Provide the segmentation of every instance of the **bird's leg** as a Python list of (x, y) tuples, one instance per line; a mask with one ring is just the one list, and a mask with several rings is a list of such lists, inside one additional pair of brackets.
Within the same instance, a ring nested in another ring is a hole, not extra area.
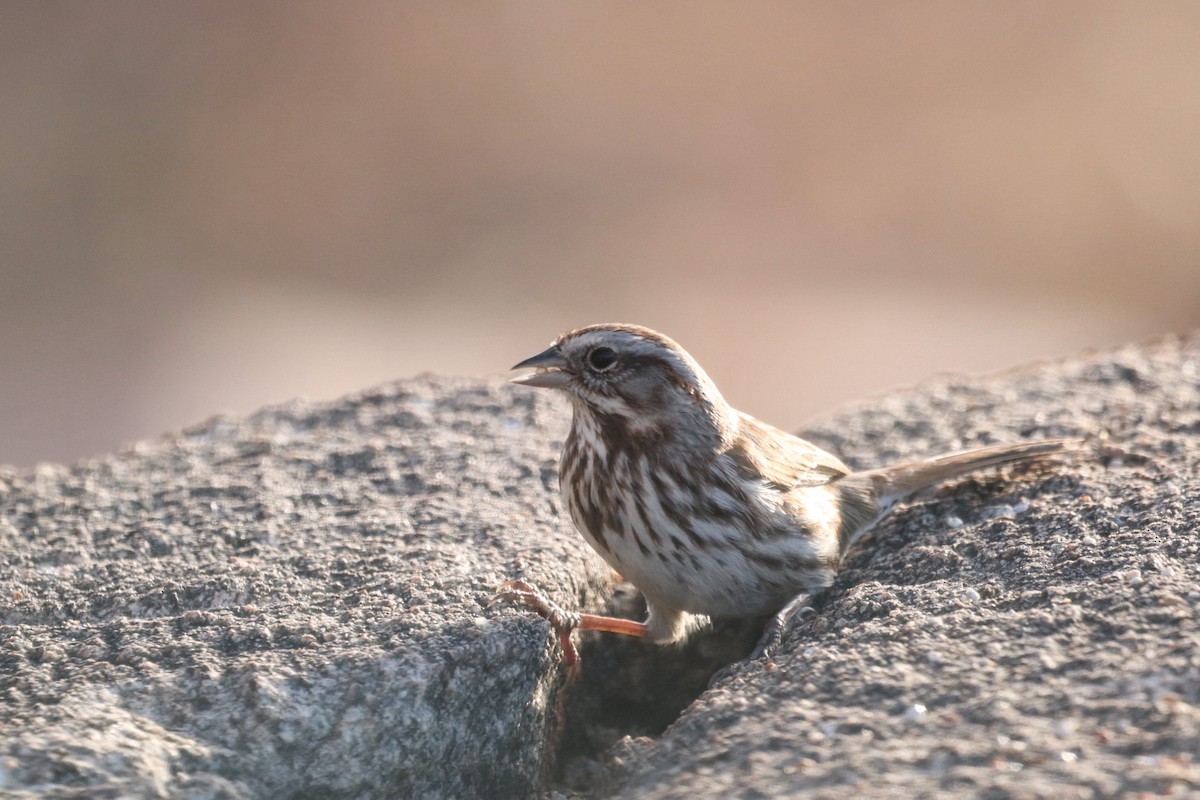
[(718, 670), (710, 677), (708, 685), (712, 687), (726, 677), (739, 671), (741, 667), (746, 666), (757, 660), (770, 658), (786, 634), (797, 624), (815, 613), (811, 605), (811, 596), (807, 593), (800, 593), (773, 615), (767, 624), (759, 641), (749, 655)]
[(649, 633), (646, 624), (624, 619), (568, 611), (549, 599), (541, 590), (521, 580), (513, 580), (500, 585), (489, 605), (502, 601), (519, 602), (529, 607), (549, 622), (557, 634), (564, 653), (564, 661), (569, 668), (578, 662), (578, 653), (570, 637), (574, 630), (597, 630), (645, 638)]
[(800, 593), (790, 601), (773, 616), (768, 623), (761, 638), (746, 660), (753, 660), (770, 657), (781, 642), (784, 635), (790, 631), (795, 625), (815, 612), (811, 605), (811, 596), (807, 593)]

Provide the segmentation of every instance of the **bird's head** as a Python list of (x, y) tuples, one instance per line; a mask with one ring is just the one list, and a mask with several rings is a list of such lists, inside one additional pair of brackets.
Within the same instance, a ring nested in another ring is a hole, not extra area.
[(736, 415), (698, 363), (672, 339), (644, 327), (621, 324), (598, 324), (574, 330), (560, 336), (548, 349), (515, 365), (513, 369), (533, 368), (535, 372), (512, 379), (514, 384), (562, 390), (571, 398), (577, 414), (591, 414), (599, 423), (654, 434), (660, 439), (676, 439), (685, 434), (709, 440), (714, 435), (724, 442), (736, 427)]

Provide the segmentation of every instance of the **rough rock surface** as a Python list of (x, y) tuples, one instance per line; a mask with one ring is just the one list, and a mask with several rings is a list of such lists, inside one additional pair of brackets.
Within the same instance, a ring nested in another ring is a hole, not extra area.
[[(1107, 796), (1126, 791), (1200, 793), (1200, 491), (1200, 336), (1099, 353), (986, 378), (943, 378), (843, 410), (805, 433), (857, 466), (871, 466), (984, 443), (1108, 430), (1108, 436), (1079, 456), (965, 479), (898, 510), (858, 549), (811, 619), (790, 634), (771, 663), (741, 668), (699, 697), (664, 733), (666, 723), (704, 683), (716, 633), (681, 651), (598, 635), (584, 642), (584, 677), (566, 692), (546, 624), (518, 610), (484, 607), (499, 581), (525, 576), (573, 607), (598, 608), (609, 598), (608, 572), (559, 514), (555, 466), (568, 415), (566, 404), (544, 393), (480, 381), (418, 379), (332, 403), (271, 408), (245, 419), (221, 419), (107, 459), (0, 474), (0, 792), (15, 797), (530, 797), (554, 782), (597, 797)], [(573, 744), (565, 777), (548, 773), (563, 696)], [(587, 750), (624, 732), (651, 733), (598, 755)], [(622, 702), (621, 712), (601, 720), (599, 696)]]
[(518, 575), (565, 588), (564, 602), (579, 604), (608, 581), (608, 572), (575, 542), (550, 489), (568, 414), (541, 394), (475, 381), (422, 379), (323, 405), (292, 404), (243, 419), (219, 418), (174, 436), (75, 467), (43, 466), (28, 472), (0, 471), (0, 794), (17, 797), (455, 797), (528, 796), (542, 784), (560, 676), (542, 623), (484, 606), (498, 582)]

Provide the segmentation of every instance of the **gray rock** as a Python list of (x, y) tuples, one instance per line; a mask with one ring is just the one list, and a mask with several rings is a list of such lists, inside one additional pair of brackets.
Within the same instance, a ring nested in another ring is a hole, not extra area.
[(604, 592), (609, 573), (578, 544), (557, 511), (554, 469), (568, 415), (544, 395), (476, 381), (423, 379), (325, 405), (287, 405), (240, 420), (222, 418), (115, 456), (77, 465), (0, 474), (0, 792), (16, 797), (461, 797), (530, 796), (543, 784), (560, 683), (544, 622), (484, 606), (500, 581), (521, 575), (565, 591), (562, 601), (577, 606)]
[[(109, 458), (0, 476), (0, 792), (12, 797), (529, 797), (555, 785), (601, 797), (1079, 796), (1200, 791), (1200, 625), (1200, 498), (1200, 336), (1086, 356), (987, 378), (944, 378), (845, 409), (805, 433), (857, 466), (870, 466), (984, 443), (1107, 430), (1107, 437), (1078, 457), (968, 478), (897, 510), (852, 556), (836, 584), (769, 663), (746, 666), (701, 695), (707, 674), (748, 646), (747, 631), (717, 631), (678, 651), (603, 635), (585, 637), (583, 676), (567, 690), (546, 623), (520, 610), (485, 607), (496, 584), (526, 577), (572, 608), (601, 609), (613, 594), (607, 570), (560, 515), (555, 467), (569, 412), (557, 398), (492, 382), (424, 378), (332, 403), (268, 409), (247, 419), (221, 419)], [(566, 773), (550, 772), (564, 723)]]

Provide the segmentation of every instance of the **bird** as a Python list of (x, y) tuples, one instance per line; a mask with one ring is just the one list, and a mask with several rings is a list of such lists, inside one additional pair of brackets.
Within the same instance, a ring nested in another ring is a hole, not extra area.
[(1051, 455), (1073, 448), (1081, 440), (1061, 438), (988, 446), (881, 468), (856, 471), (822, 448), (731, 407), (698, 362), (672, 339), (647, 327), (605, 322), (562, 333), (548, 348), (511, 368), (532, 371), (510, 380), (516, 385), (558, 391), (570, 401), (573, 421), (559, 463), (559, 487), (567, 514), (589, 545), (620, 575), (643, 593), (648, 613), (645, 622), (574, 612), (555, 604), (539, 588), (521, 579), (502, 583), (492, 600), (525, 604), (549, 621), (558, 635), (567, 665), (575, 665), (579, 657), (571, 639), (574, 630), (597, 630), (639, 637), (661, 644), (681, 642), (716, 618), (768, 618), (772, 619), (753, 657), (767, 654), (788, 623), (818, 593), (831, 586), (848, 550), (898, 502), (940, 483), (977, 470)]

